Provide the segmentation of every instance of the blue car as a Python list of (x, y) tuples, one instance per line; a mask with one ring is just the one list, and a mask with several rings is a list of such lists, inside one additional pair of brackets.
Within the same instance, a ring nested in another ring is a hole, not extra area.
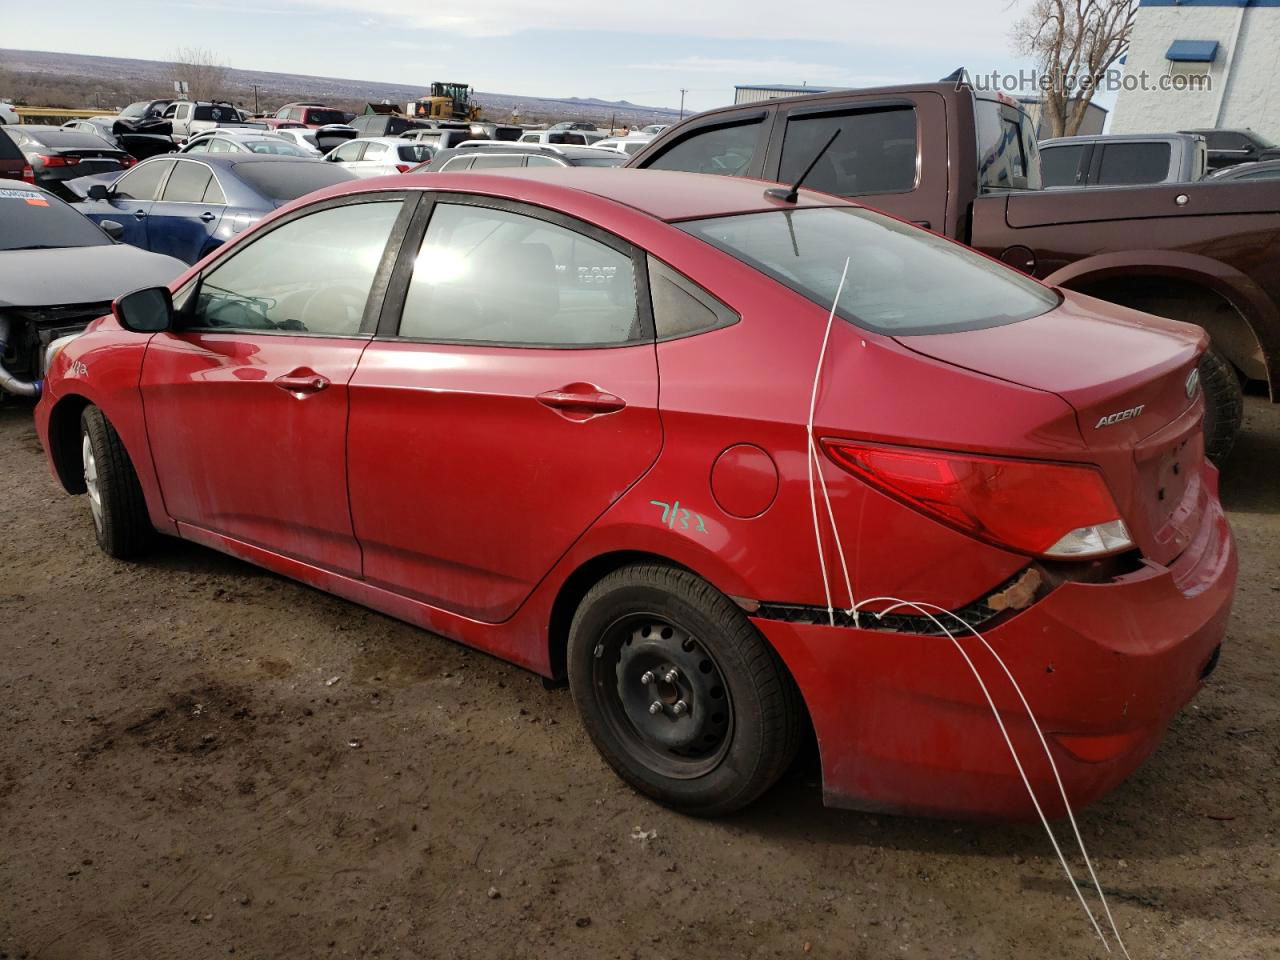
[(340, 166), (320, 160), (256, 154), (236, 154), (221, 156), (160, 156), (145, 161), (126, 172), (78, 178), (66, 184), (74, 194), (87, 198), (76, 207), (95, 223), (111, 220), (123, 225), (120, 240), (143, 249), (171, 256), (191, 264), (278, 207), (308, 193), (355, 177)]

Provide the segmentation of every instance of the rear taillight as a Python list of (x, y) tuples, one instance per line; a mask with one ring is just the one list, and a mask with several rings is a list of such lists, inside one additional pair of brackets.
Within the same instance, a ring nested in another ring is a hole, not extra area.
[(29, 163), (22, 168), (21, 179), (26, 182), (32, 184), (36, 183), (33, 167)]
[(36, 159), (41, 161), (43, 166), (47, 168), (56, 167), (64, 167), (78, 165), (80, 162), (80, 158), (72, 156), (56, 155), (37, 155)]
[(886, 447), (828, 439), (822, 444), (831, 459), (844, 469), (903, 502), (958, 529), (992, 543), (1026, 553), (1063, 559), (1093, 557), (1118, 552), (1134, 545), (1101, 473), (1092, 467), (1006, 459), (894, 447)]
[(398, 163), (394, 166), (400, 174), (407, 173), (411, 169), (411, 165)]
[(120, 159), (120, 161), (122, 168), (128, 168), (136, 164), (138, 161), (131, 155), (126, 155)]

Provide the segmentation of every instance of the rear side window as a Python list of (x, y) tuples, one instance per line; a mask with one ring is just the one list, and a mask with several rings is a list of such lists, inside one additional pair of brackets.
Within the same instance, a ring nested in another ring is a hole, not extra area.
[(676, 339), (710, 331), (734, 324), (740, 319), (737, 314), (686, 277), (660, 261), (649, 256), (648, 263), (651, 294), (657, 340)]
[(1056, 294), (1040, 284), (957, 243), (864, 208), (850, 206), (773, 211), (682, 222), (677, 225), (790, 288), (826, 310), (831, 308), (848, 257), (849, 275), (836, 308), (840, 316), (858, 326), (888, 335), (932, 334), (989, 327), (1015, 322), (1047, 312), (1059, 303)]
[(1088, 144), (1069, 144), (1060, 146), (1045, 146), (1040, 149), (1042, 180), (1044, 187), (1074, 186), (1082, 183), (1081, 166), (1088, 148)]
[(370, 142), (365, 145), (365, 152), (362, 158), (364, 160), (371, 160), (380, 157), (387, 152), (387, 146), (381, 143)]
[(763, 120), (758, 119), (748, 122), (694, 131), (663, 152), (645, 166), (650, 169), (671, 170), (737, 176), (745, 175), (754, 157)]
[(414, 267), (400, 326), (400, 336), (436, 341), (481, 342), (530, 346), (608, 346), (633, 342), (641, 336), (632, 258), (594, 239), (560, 225), (508, 211), (476, 206), (440, 203), (436, 205)]
[(162, 197), (163, 201), (198, 203), (202, 201), (212, 175), (210, 169), (202, 164), (189, 161), (179, 161), (165, 186)]
[(114, 188), (114, 196), (118, 199), (128, 199), (142, 201), (150, 201), (156, 198), (160, 184), (165, 174), (175, 161), (169, 160), (154, 160), (141, 164), (116, 182)]
[(359, 335), (368, 294), (402, 203), (398, 200), (349, 204), (302, 216), (271, 231), (233, 253), (201, 278), (191, 326), (202, 329), (264, 331), (325, 335)]
[(511, 168), (524, 166), (524, 154), (515, 153), (511, 155), (482, 155), (474, 157), (470, 169), (476, 170), (480, 169)]
[(1168, 176), (1172, 149), (1167, 142), (1132, 142), (1101, 145), (1102, 155), (1098, 171), (1097, 183), (1103, 185), (1149, 184), (1163, 182)]
[(843, 196), (909, 192), (915, 188), (917, 175), (917, 143), (915, 110), (909, 107), (791, 118), (788, 122), (784, 141), (779, 180), (785, 183), (794, 183), (838, 128), (841, 133), (818, 161), (804, 184), (807, 188)]
[(565, 163), (554, 158), (538, 154), (532, 154), (527, 157), (527, 161), (526, 166), (533, 167), (544, 166), (542, 167), (553, 166), (558, 167), (567, 165)]

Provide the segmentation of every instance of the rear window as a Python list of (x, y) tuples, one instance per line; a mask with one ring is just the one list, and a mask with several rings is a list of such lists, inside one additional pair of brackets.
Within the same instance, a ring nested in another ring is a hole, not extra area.
[(60, 200), (42, 192), (7, 188), (0, 186), (0, 250), (14, 250), (50, 247), (81, 247), (107, 244), (111, 242), (93, 223)]
[(1016, 106), (985, 99), (975, 99), (978, 140), (979, 185), (984, 191), (1001, 190), (1035, 190), (1041, 188), (1041, 169), (1034, 129), (1026, 115)]
[(280, 205), (322, 188), (353, 179), (353, 174), (338, 165), (318, 160), (300, 160), (294, 161), (262, 162), (242, 162), (235, 165), (235, 173), (264, 196)]
[(96, 134), (75, 130), (64, 130), (52, 127), (47, 130), (34, 130), (30, 128), (22, 128), (22, 134), (37, 143), (54, 148), (73, 149), (104, 149), (116, 150), (115, 146)]
[(308, 123), (321, 125), (334, 124), (346, 124), (346, 115), (341, 111), (333, 109), (324, 109), (308, 108), (306, 116)]
[(409, 143), (397, 146), (397, 151), (400, 159), (408, 162), (417, 163), (425, 162), (430, 160), (432, 156), (432, 151), (430, 147), (420, 143)]
[(679, 227), (775, 279), (825, 309), (831, 309), (847, 257), (849, 272), (836, 313), (861, 328), (892, 335), (930, 334), (982, 328), (1020, 321), (1050, 311), (1060, 301), (1050, 289), (961, 245), (867, 209), (849, 207), (773, 211), (682, 222)]
[(218, 105), (198, 105), (194, 108), (193, 119), (197, 121), (228, 122), (237, 122), (241, 119), (238, 112), (234, 107)]
[(1101, 185), (1128, 185), (1160, 183), (1168, 177), (1171, 155), (1170, 144), (1163, 142), (1132, 142), (1101, 145), (1102, 155), (1097, 182)]

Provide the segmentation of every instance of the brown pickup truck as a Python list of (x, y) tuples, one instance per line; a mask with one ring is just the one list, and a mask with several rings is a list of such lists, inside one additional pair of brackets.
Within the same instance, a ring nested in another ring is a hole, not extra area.
[(684, 170), (794, 183), (838, 128), (840, 132), (805, 179), (805, 188), (850, 197), (970, 245), (1048, 282), (1163, 316), (1201, 324), (1214, 343), (1201, 371), (1207, 399), (1206, 446), (1218, 461), (1228, 452), (1242, 418), (1241, 389), (1246, 380), (1264, 383), (1274, 401), (1280, 398), (1280, 181), (1190, 183), (1132, 187), (1042, 190), (1033, 123), (1012, 99), (942, 83), (866, 90), (851, 90), (728, 107), (699, 114), (665, 131), (628, 163), (630, 167)]

